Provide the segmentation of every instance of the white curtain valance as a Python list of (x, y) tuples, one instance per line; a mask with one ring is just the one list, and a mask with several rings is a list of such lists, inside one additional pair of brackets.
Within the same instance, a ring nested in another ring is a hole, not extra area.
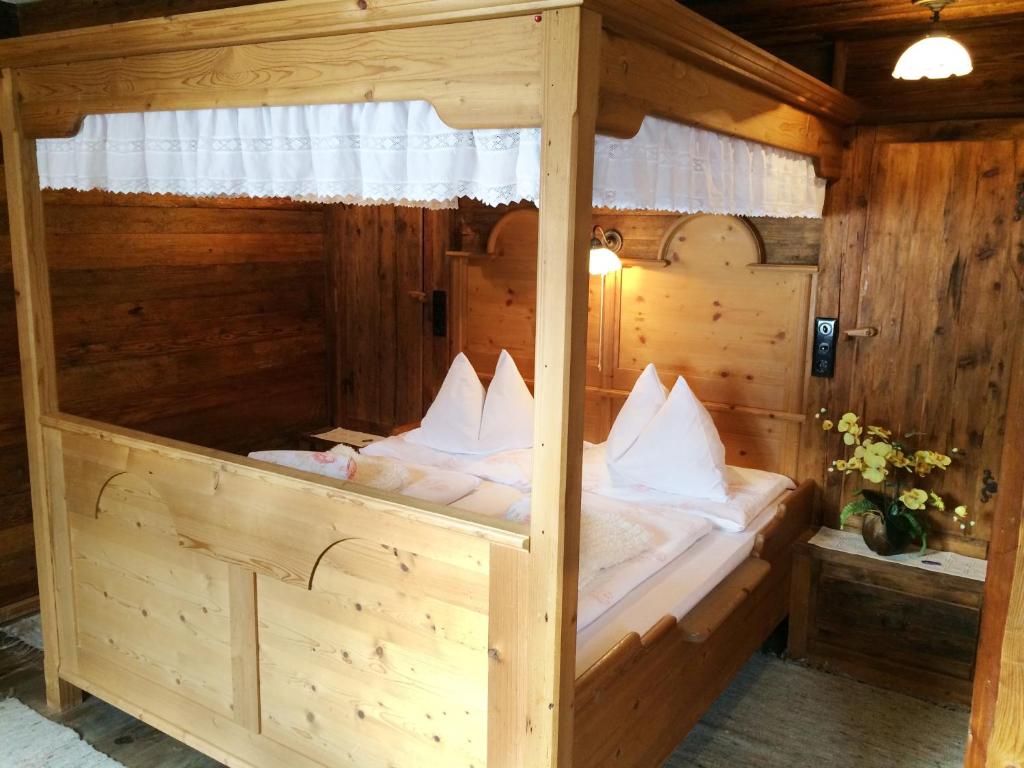
[[(284, 197), (321, 202), (454, 207), (461, 196), (493, 205), (522, 201), (539, 203), (540, 135), (539, 129), (456, 130), (443, 123), (428, 102), (413, 101), (333, 105), (200, 110), (88, 116), (77, 137), (38, 141), (40, 179), (44, 188), (214, 196)], [(621, 209), (789, 217), (821, 217), (826, 184), (816, 177), (810, 158), (755, 143), (650, 117), (629, 141), (597, 136), (593, 205)]]

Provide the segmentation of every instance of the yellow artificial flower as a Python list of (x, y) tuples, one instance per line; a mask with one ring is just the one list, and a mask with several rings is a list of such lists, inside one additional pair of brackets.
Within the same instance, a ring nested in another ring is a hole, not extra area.
[(893, 452), (892, 446), (885, 442), (874, 443), (866, 438), (863, 443), (855, 449), (854, 457), (861, 462), (865, 470), (864, 477), (872, 482), (881, 483), (888, 472), (886, 464), (887, 457)]
[(842, 433), (849, 431), (850, 428), (857, 425), (859, 418), (857, 415), (851, 412), (846, 412), (840, 419), (838, 426), (838, 431)]
[(967, 507), (963, 505), (958, 505), (954, 510), (954, 515), (958, 518), (962, 519), (967, 517), (968, 513)]
[(929, 494), (931, 506), (942, 511), (946, 509), (944, 500), (934, 492), (930, 492)]
[(859, 471), (864, 469), (864, 465), (862, 459), (855, 456), (847, 460), (846, 465), (847, 470), (854, 471)]
[(950, 465), (951, 459), (949, 456), (935, 452), (928, 452), (929, 454), (928, 460), (933, 466), (944, 469)]
[(862, 477), (869, 482), (882, 483), (889, 471), (884, 467), (867, 467), (862, 472)]
[(930, 451), (923, 451), (919, 450), (914, 453), (914, 471), (920, 476), (924, 477), (931, 473), (935, 465), (929, 459)]
[(856, 424), (848, 425), (848, 427), (843, 437), (844, 443), (849, 446), (860, 443), (859, 437), (863, 431), (862, 427)]
[(822, 422), (821, 426), (824, 431), (829, 431), (833, 428), (834, 424), (831, 420), (826, 419)]
[(844, 460), (840, 459), (833, 462), (833, 466), (839, 471), (845, 471), (848, 466), (848, 462)]
[(879, 426), (868, 426), (867, 431), (870, 436), (879, 437), (886, 441), (890, 439), (892, 435), (892, 431)]
[(894, 450), (887, 458), (888, 462), (893, 466), (899, 468), (908, 468), (912, 462), (901, 450)]
[(929, 498), (928, 493), (920, 489), (915, 488), (904, 492), (899, 497), (901, 502), (910, 510), (919, 510), (924, 507)]

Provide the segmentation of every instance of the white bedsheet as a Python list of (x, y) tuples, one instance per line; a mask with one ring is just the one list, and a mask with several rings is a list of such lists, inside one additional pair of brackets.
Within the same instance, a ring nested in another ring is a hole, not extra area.
[(576, 673), (577, 677), (595, 663), (628, 633), (635, 632), (642, 635), (666, 615), (672, 615), (679, 619), (686, 615), (752, 552), (757, 533), (774, 519), (782, 496), (762, 510), (744, 532), (734, 533), (718, 530), (713, 531), (669, 563), (652, 563), (640, 558), (613, 569), (585, 595), (580, 596), (581, 609), (585, 602), (597, 599), (600, 594), (613, 594), (620, 590), (615, 582), (632, 582), (636, 577), (635, 570), (647, 569), (647, 577), (586, 624), (580, 621), (577, 637)]

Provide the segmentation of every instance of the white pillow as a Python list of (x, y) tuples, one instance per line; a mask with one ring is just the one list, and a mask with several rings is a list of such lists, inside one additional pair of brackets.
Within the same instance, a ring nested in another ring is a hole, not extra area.
[(406, 433), (405, 438), (410, 442), (449, 452), (462, 453), (476, 452), (484, 403), (485, 390), (468, 358), (461, 352), (454, 360), (435, 399), (422, 419), (420, 428)]
[(725, 450), (710, 415), (680, 375), (664, 404), (622, 456), (608, 461), (613, 475), (663, 492), (724, 502), (728, 499), (725, 475)]
[(506, 350), (502, 350), (497, 363), (494, 376), (487, 390), (479, 433), (479, 452), (486, 453), (533, 447), (533, 433), (534, 400), (512, 357)]
[(419, 428), (406, 433), (403, 437), (408, 442), (449, 453), (479, 455), (532, 447), (533, 433), (533, 398), (510, 354), (502, 349), (491, 384), (485, 395), (483, 386), (467, 357), (461, 353), (455, 358), (437, 396), (424, 417)]
[(660, 380), (654, 364), (650, 363), (645, 368), (635, 383), (626, 401), (617, 416), (609, 433), (606, 446), (606, 455), (610, 461), (620, 458), (633, 445), (643, 429), (654, 417), (665, 403), (667, 392)]

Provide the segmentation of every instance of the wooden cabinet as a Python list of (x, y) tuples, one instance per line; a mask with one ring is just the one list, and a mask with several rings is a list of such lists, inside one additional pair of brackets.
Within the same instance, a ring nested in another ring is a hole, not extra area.
[(790, 655), (826, 669), (841, 672), (868, 683), (935, 700), (970, 703), (984, 582), (964, 577), (929, 572), (921, 569), (803, 543), (797, 545), (794, 559), (789, 647)]

